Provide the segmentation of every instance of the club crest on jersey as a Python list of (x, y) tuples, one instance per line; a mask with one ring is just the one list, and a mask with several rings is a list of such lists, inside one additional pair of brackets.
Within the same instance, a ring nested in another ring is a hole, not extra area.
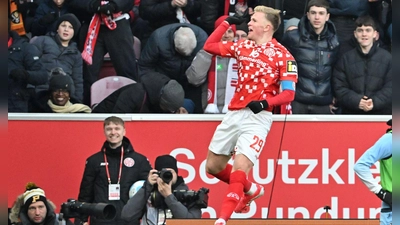
[(265, 53), (263, 54), (269, 57), (271, 57), (275, 56), (275, 50), (272, 48), (268, 48), (266, 49), (265, 49), (263, 53)]
[(295, 60), (288, 60), (286, 63), (286, 67), (287, 73), (297, 73), (297, 64)]

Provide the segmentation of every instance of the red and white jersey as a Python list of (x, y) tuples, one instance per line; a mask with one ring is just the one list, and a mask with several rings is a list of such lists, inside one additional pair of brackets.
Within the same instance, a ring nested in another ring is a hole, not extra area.
[[(219, 42), (219, 52), (221, 56), (233, 57), (237, 59), (238, 65), (238, 83), (233, 97), (229, 105), (229, 110), (235, 110), (245, 108), (250, 101), (267, 99), (279, 94), (280, 81), (286, 80), (290, 81), (297, 82), (297, 66), (294, 58), (286, 48), (274, 39), (269, 42), (258, 46), (254, 41), (246, 40), (235, 43), (231, 42)], [(272, 106), (269, 107), (268, 111), (272, 111)]]

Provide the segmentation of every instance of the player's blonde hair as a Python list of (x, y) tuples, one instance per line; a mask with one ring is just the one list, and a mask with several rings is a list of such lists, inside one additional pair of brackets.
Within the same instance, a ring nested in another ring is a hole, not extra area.
[(270, 21), (272, 25), (274, 28), (274, 32), (278, 29), (281, 23), (280, 12), (280, 10), (260, 5), (254, 8), (254, 12), (261, 12), (265, 14), (265, 18), (269, 21)]

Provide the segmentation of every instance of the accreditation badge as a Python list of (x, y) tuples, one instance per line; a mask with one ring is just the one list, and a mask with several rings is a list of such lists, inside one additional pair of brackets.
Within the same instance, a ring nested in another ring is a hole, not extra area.
[(108, 191), (109, 189), (108, 198), (110, 200), (120, 200), (120, 184), (109, 184)]

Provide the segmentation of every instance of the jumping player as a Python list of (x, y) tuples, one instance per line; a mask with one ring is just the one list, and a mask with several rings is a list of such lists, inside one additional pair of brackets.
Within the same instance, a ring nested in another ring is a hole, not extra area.
[[(251, 182), (247, 179), (247, 175), (258, 158), (264, 146), (266, 138), (272, 124), (272, 111), (274, 107), (291, 102), (294, 98), (297, 79), (297, 69), (295, 60), (288, 50), (273, 38), (273, 34), (278, 28), (281, 22), (279, 12), (281, 11), (269, 7), (257, 6), (248, 25), (249, 31), (248, 36), (249, 40), (243, 40), (235, 43), (220, 41), (222, 36), (231, 24), (240, 24), (246, 20), (242, 17), (231, 16), (218, 26), (205, 43), (204, 50), (212, 54), (217, 55), (236, 58), (238, 63), (238, 83), (233, 97), (229, 105), (229, 110), (216, 130), (209, 146), (206, 167), (208, 173), (229, 184), (227, 192), (223, 202), (219, 217), (214, 225), (225, 225), (233, 212), (240, 213), (245, 211), (253, 200), (265, 194), (263, 186)], [(227, 163), (234, 153), (234, 161), (233, 166)]]

